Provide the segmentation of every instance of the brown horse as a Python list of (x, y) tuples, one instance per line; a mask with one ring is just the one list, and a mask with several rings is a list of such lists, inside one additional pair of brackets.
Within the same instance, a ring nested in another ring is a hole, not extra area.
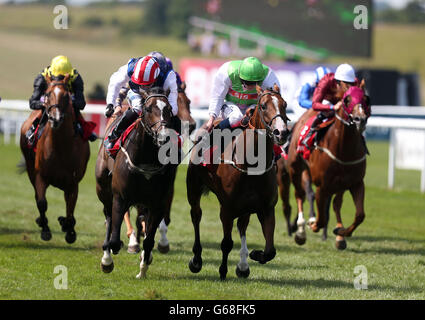
[[(197, 148), (192, 154), (187, 173), (187, 193), (188, 201), (191, 207), (190, 211), (195, 233), (195, 239), (193, 247), (194, 256), (189, 263), (190, 270), (195, 273), (199, 272), (202, 267), (202, 250), (199, 227), (202, 214), (200, 204), (201, 196), (207, 190), (211, 190), (217, 197), (220, 203), (220, 217), (222, 224), (224, 237), (221, 243), (222, 257), (222, 262), (219, 269), (220, 277), (223, 281), (227, 274), (227, 262), (228, 256), (233, 246), (232, 236), (233, 220), (238, 217), (237, 225), (241, 239), (240, 261), (237, 266), (236, 273), (238, 277), (249, 277), (248, 252), (246, 241), (246, 231), (251, 213), (256, 213), (261, 224), (266, 243), (264, 251), (260, 250), (254, 250), (249, 254), (250, 258), (263, 264), (273, 259), (276, 253), (274, 245), (275, 207), (278, 198), (273, 148), (274, 143), (282, 144), (288, 132), (287, 128), (286, 105), (279, 92), (279, 88), (275, 85), (273, 89), (263, 90), (257, 86), (258, 100), (257, 106), (252, 110), (249, 128), (245, 130), (235, 138), (234, 149), (232, 143), (228, 145), (217, 164), (213, 164), (212, 171), (201, 165), (196, 165)], [(250, 165), (247, 156), (251, 151), (263, 157), (264, 163), (263, 169), (254, 175), (249, 174)], [(240, 150), (244, 150), (244, 154), (239, 157), (240, 153), (236, 152), (236, 157), (234, 150)], [(266, 148), (261, 155), (260, 151), (261, 147)], [(226, 154), (231, 155), (231, 160), (227, 159)], [(253, 137), (249, 140), (248, 133)]]
[[(311, 175), (312, 181), (316, 186), (317, 220), (310, 226), (315, 233), (327, 225), (329, 216), (329, 209), (331, 202), (331, 197), (335, 194), (334, 208), (337, 215), (337, 228), (333, 231), (337, 236), (336, 247), (343, 250), (346, 246), (344, 237), (349, 237), (365, 217), (364, 208), (364, 178), (366, 167), (366, 156), (367, 152), (362, 135), (366, 125), (367, 119), (366, 109), (368, 105), (368, 101), (362, 90), (364, 83), (363, 81), (360, 87), (352, 87), (345, 93), (342, 106), (335, 114), (335, 121), (315, 147), (307, 161), (296, 151), (298, 138), (307, 120), (317, 112), (313, 110), (307, 111), (300, 119), (294, 129), (294, 134), (290, 146), (288, 162), (290, 176), (295, 188), (295, 193), (298, 209), (298, 219), (297, 223), (298, 229), (296, 236), (305, 237), (303, 210), (303, 203), (305, 196), (305, 191), (301, 182), (301, 174), (307, 168)], [(342, 203), (342, 196), (345, 190), (350, 190), (356, 207), (356, 211), (354, 223), (346, 229), (343, 227), (340, 215), (340, 210)]]
[[(146, 236), (143, 242), (143, 250), (141, 256), (140, 272), (138, 278), (145, 277), (148, 267), (152, 260), (152, 252), (156, 230), (167, 211), (172, 197), (173, 184), (177, 168), (177, 164), (166, 164), (160, 162), (159, 155), (162, 149), (167, 143), (170, 136), (168, 127), (171, 119), (171, 107), (165, 94), (162, 89), (155, 88), (141, 93), (144, 99), (143, 112), (116, 156), (115, 161), (106, 154), (103, 144), (100, 148), (96, 165), (96, 189), (99, 200), (103, 203), (106, 220), (106, 235), (103, 247), (104, 253), (101, 264), (103, 272), (111, 272), (114, 267), (110, 252), (117, 255), (122, 245), (120, 238), (120, 230), (124, 215), (131, 206), (142, 206), (147, 209), (146, 222)], [(106, 133), (112, 129), (111, 125)]]
[(41, 111), (34, 111), (21, 127), (21, 135), (20, 144), (29, 178), (35, 190), (35, 197), (40, 217), (35, 220), (42, 229), (41, 238), (47, 241), (51, 239), (51, 234), (46, 216), (47, 207), (46, 192), (49, 184), (64, 191), (66, 206), (66, 217), (58, 217), (62, 230), (66, 234), (65, 238), (68, 243), (73, 243), (76, 239), (74, 211), (78, 195), (78, 185), (85, 173), (90, 154), (89, 144), (80, 135), (75, 133), (75, 125), (76, 119), (72, 105), (68, 86), (69, 74), (61, 81), (53, 81), (47, 77), (48, 86), (45, 97), (46, 107), (45, 111), (48, 121), (41, 136), (36, 145), (36, 153), (28, 146), (25, 134), (35, 118)]
[[(279, 188), (279, 192), (282, 202), (283, 211), (287, 226), (287, 230), (288, 236), (292, 236), (292, 233), (296, 232), (297, 226), (297, 217), (295, 217), (295, 221), (291, 223), (291, 213), (292, 209), (290, 205), (289, 197), (290, 189), (290, 179), (288, 165), (288, 161), (282, 157), (277, 162), (277, 180)], [(304, 188), (306, 193), (310, 208), (309, 213), (309, 225), (315, 222), (316, 218), (314, 207), (315, 194), (312, 188), (311, 178), (310, 174), (308, 170), (304, 170), (302, 177), (302, 184)], [(296, 242), (301, 245), (305, 243), (306, 238), (301, 238), (295, 237)], [(327, 237), (326, 226), (323, 233), (323, 239), (325, 240)]]
[[(178, 98), (177, 102), (178, 106), (178, 111), (177, 116), (181, 123), (181, 134), (187, 138), (193, 131), (196, 127), (196, 121), (191, 117), (190, 110), (190, 100), (185, 93), (186, 83), (182, 82), (178, 89)], [(124, 218), (126, 223), (127, 230), (127, 234), (130, 238), (128, 249), (128, 253), (138, 253), (140, 250), (140, 239), (144, 232), (143, 221), (146, 212), (143, 206), (137, 206), (137, 212), (136, 223), (137, 231), (136, 236), (132, 235), (132, 228), (128, 212)], [(166, 235), (171, 220), (170, 219), (171, 206), (174, 193), (174, 185), (173, 183), (172, 195), (169, 200), (170, 202), (164, 217), (159, 226), (159, 232), (161, 236), (158, 242), (158, 250), (162, 253), (167, 253), (169, 250), (169, 242)]]

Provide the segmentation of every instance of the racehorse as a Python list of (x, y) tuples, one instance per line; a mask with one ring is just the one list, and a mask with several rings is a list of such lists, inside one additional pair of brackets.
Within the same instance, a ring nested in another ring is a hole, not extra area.
[[(186, 83), (182, 82), (178, 87), (178, 98), (177, 102), (178, 106), (178, 111), (177, 116), (181, 123), (181, 134), (189, 136), (196, 127), (196, 121), (191, 117), (190, 110), (190, 100), (185, 93)], [(128, 247), (128, 253), (138, 253), (140, 250), (140, 239), (144, 232), (144, 224), (143, 220), (146, 212), (142, 206), (137, 206), (137, 213), (136, 222), (137, 232), (134, 238), (129, 231), (132, 227), (129, 218), (129, 213), (124, 217), (127, 229), (127, 234), (130, 234), (130, 239)], [(166, 235), (170, 221), (170, 214), (173, 195), (169, 200), (170, 202), (164, 217), (159, 226), (159, 232), (161, 236), (157, 246), (159, 251), (166, 254), (169, 250), (169, 242)], [(174, 181), (173, 183), (172, 195), (174, 192)]]
[[(195, 234), (193, 249), (194, 256), (189, 263), (190, 270), (195, 274), (202, 269), (202, 249), (199, 229), (202, 212), (200, 205), (201, 195), (208, 190), (212, 191), (217, 197), (220, 203), (220, 217), (222, 224), (224, 236), (221, 243), (222, 260), (219, 270), (221, 280), (225, 280), (227, 273), (227, 262), (228, 256), (233, 246), (232, 236), (233, 220), (238, 217), (237, 225), (241, 239), (240, 261), (237, 266), (236, 273), (238, 277), (248, 277), (250, 272), (247, 260), (248, 252), (246, 241), (246, 231), (251, 213), (256, 213), (261, 224), (266, 243), (264, 251), (260, 250), (251, 250), (250, 258), (263, 264), (273, 259), (276, 253), (274, 245), (275, 213), (275, 207), (278, 198), (273, 147), (273, 143), (283, 144), (285, 138), (288, 133), (286, 111), (286, 103), (282, 98), (279, 91), (279, 87), (275, 85), (273, 89), (263, 90), (257, 85), (258, 100), (255, 109), (251, 109), (251, 117), (249, 123), (249, 127), (237, 136), (234, 144), (237, 151), (241, 145), (245, 154), (237, 161), (226, 161), (221, 153), (221, 160), (210, 169), (204, 166), (196, 164), (195, 157), (198, 153), (195, 148), (188, 166), (187, 177), (187, 196), (191, 209), (190, 213)], [(265, 153), (261, 156), (265, 157), (265, 169), (254, 175), (249, 174), (250, 165), (246, 155), (253, 150), (260, 151), (259, 139), (260, 135), (265, 146)], [(224, 154), (234, 154), (232, 143), (225, 149)], [(247, 139), (248, 131), (251, 131), (253, 138)]]
[[(297, 217), (295, 217), (295, 221), (291, 223), (290, 221), (292, 208), (291, 208), (289, 199), (290, 187), (290, 179), (288, 167), (288, 161), (282, 157), (277, 162), (277, 180), (279, 188), (279, 192), (282, 202), (283, 211), (287, 226), (287, 230), (288, 236), (292, 236), (292, 233), (296, 232), (297, 228)], [(310, 174), (308, 170), (304, 170), (302, 174), (302, 184), (306, 193), (310, 208), (309, 213), (309, 219), (308, 221), (309, 225), (316, 220), (314, 206), (315, 194), (312, 188), (311, 178)], [(301, 245), (305, 243), (306, 238), (301, 238), (296, 235), (294, 239), (296, 243)], [(325, 240), (327, 237), (326, 226), (323, 233), (323, 239)]]
[(48, 119), (43, 132), (35, 145), (36, 150), (29, 148), (25, 134), (41, 111), (37, 110), (32, 112), (28, 119), (24, 122), (21, 128), (20, 146), (25, 160), (25, 169), (34, 188), (37, 207), (40, 215), (35, 221), (41, 228), (41, 238), (46, 241), (50, 240), (52, 236), (48, 224), (46, 213), (48, 205), (46, 198), (46, 191), (49, 185), (56, 187), (64, 191), (66, 206), (66, 217), (59, 216), (58, 220), (63, 230), (66, 234), (65, 238), (68, 243), (73, 243), (76, 239), (74, 211), (78, 196), (78, 185), (85, 173), (90, 154), (89, 143), (82, 139), (81, 135), (76, 134), (75, 127), (76, 117), (72, 106), (71, 97), (68, 87), (69, 74), (62, 80), (53, 80), (48, 77), (46, 78), (48, 87), (44, 98), (46, 107), (44, 112)]
[[(305, 222), (303, 216), (303, 204), (305, 192), (301, 182), (301, 174), (307, 168), (311, 175), (312, 181), (316, 186), (317, 220), (310, 225), (314, 233), (327, 226), (329, 215), (329, 209), (332, 197), (335, 193), (334, 207), (337, 217), (337, 227), (333, 233), (337, 235), (336, 244), (337, 249), (345, 249), (346, 245), (345, 238), (351, 236), (353, 232), (364, 219), (364, 184), (363, 180), (365, 175), (367, 149), (362, 136), (367, 122), (367, 114), (366, 110), (369, 106), (368, 97), (363, 93), (364, 80), (359, 87), (350, 87), (344, 94), (342, 107), (336, 112), (334, 124), (329, 127), (323, 137), (317, 144), (311, 154), (309, 160), (304, 160), (296, 150), (299, 135), (308, 119), (317, 112), (309, 109), (300, 119), (294, 129), (294, 138), (290, 145), (288, 161), (289, 174), (294, 185), (298, 209), (298, 237), (305, 237)], [(344, 229), (340, 215), (340, 210), (342, 203), (342, 196), (345, 190), (350, 190), (356, 209), (355, 219), (352, 225)]]
[[(122, 246), (120, 239), (120, 230), (125, 212), (132, 206), (141, 205), (149, 211), (146, 217), (146, 236), (143, 242), (143, 250), (141, 255), (140, 272), (136, 277), (141, 278), (145, 277), (148, 267), (152, 260), (152, 249), (154, 245), (154, 237), (159, 224), (164, 217), (172, 196), (173, 184), (177, 168), (175, 164), (163, 164), (158, 157), (161, 147), (165, 146), (170, 137), (170, 131), (167, 127), (170, 123), (172, 112), (167, 96), (161, 88), (154, 88), (147, 91), (140, 91), (144, 101), (142, 113), (135, 123), (134, 128), (130, 133), (118, 152), (114, 160), (107, 155), (102, 144), (99, 151), (95, 170), (96, 182), (96, 190), (99, 200), (103, 203), (106, 220), (106, 235), (103, 247), (104, 254), (101, 261), (101, 269), (107, 273), (113, 271), (114, 265), (110, 253), (117, 254)], [(111, 130), (113, 126), (109, 126), (105, 135)]]

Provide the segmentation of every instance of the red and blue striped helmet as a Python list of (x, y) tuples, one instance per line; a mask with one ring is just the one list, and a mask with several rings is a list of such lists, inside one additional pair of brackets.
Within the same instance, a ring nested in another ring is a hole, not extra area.
[(137, 61), (136, 65), (135, 65), (133, 73), (131, 77), (131, 81), (139, 85), (149, 85), (155, 82), (158, 77), (160, 73), (160, 68), (158, 62), (151, 56), (145, 56)]

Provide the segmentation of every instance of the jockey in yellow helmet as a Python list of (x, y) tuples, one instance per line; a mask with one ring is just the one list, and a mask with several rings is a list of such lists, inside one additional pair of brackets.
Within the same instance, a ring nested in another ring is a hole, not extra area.
[[(47, 89), (47, 83), (46, 78), (48, 77), (53, 80), (62, 80), (67, 73), (71, 76), (68, 82), (69, 90), (71, 94), (72, 102), (76, 116), (78, 120), (79, 129), (81, 132), (81, 123), (83, 120), (79, 110), (83, 110), (86, 104), (84, 96), (84, 84), (81, 75), (72, 66), (72, 65), (67, 57), (62, 55), (58, 55), (52, 59), (51, 64), (38, 74), (34, 80), (33, 89), (33, 93), (29, 100), (30, 109), (35, 110), (45, 110), (44, 99), (44, 95)], [(40, 116), (40, 118), (35, 119), (34, 123), (27, 133), (27, 137), (30, 145), (34, 137), (34, 133), (39, 123), (44, 122), (44, 117)], [(94, 141), (98, 138), (94, 132), (87, 138), (91, 141)]]

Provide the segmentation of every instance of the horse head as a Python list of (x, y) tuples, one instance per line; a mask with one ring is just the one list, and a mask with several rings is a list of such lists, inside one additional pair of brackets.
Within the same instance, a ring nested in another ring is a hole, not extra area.
[(279, 87), (275, 83), (274, 87), (264, 90), (259, 86), (257, 84), (257, 95), (258, 93), (257, 107), (253, 112), (253, 118), (257, 118), (256, 123), (260, 124), (260, 128), (266, 129), (267, 135), (274, 140), (276, 144), (282, 145), (285, 141), (289, 133), (287, 123), (289, 120), (286, 114), (287, 103), (281, 96)]
[(168, 130), (167, 126), (171, 123), (172, 112), (172, 108), (168, 100), (168, 96), (169, 92), (164, 92), (164, 90), (160, 88), (152, 88), (147, 91), (143, 90), (139, 90), (144, 100), (143, 110), (141, 116), (141, 123), (146, 133), (152, 137), (155, 144), (159, 147), (165, 144), (169, 138)]
[(182, 82), (180, 86), (178, 88), (178, 113), (177, 115), (179, 119), (183, 122), (188, 122), (189, 124), (189, 134), (191, 134), (196, 127), (196, 123), (195, 121), (191, 116), (190, 109), (190, 105), (191, 101), (187, 96), (185, 92), (186, 87), (186, 83)]
[(52, 129), (56, 129), (60, 127), (63, 122), (66, 115), (70, 112), (69, 108), (71, 105), (71, 99), (68, 88), (68, 82), (70, 78), (69, 73), (62, 78), (51, 78), (47, 75), (46, 79), (48, 87), (46, 91), (45, 98), (45, 102), (47, 109), (48, 120), (50, 124)]
[(363, 90), (363, 87), (351, 86), (345, 93), (342, 100), (343, 102), (342, 107), (338, 113), (340, 118), (344, 119), (343, 123), (348, 125), (352, 125), (354, 124), (359, 132), (363, 132), (365, 129), (369, 112), (368, 114), (369, 104), (369, 99), (367, 95), (366, 96)]

